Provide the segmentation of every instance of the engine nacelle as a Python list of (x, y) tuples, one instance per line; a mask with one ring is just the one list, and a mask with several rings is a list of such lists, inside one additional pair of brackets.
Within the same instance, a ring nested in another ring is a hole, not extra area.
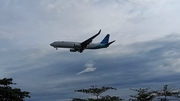
[(79, 43), (75, 43), (74, 46), (75, 49), (80, 49), (81, 48), (81, 44)]
[(73, 48), (69, 50), (71, 51), (69, 52), (76, 52), (77, 50)]

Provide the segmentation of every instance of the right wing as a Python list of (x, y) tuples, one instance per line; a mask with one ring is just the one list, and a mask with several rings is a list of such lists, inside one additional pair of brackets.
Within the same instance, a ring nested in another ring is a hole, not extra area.
[(100, 34), (101, 30), (99, 30), (99, 32), (97, 34), (86, 40), (81, 43), (81, 47), (80, 52), (82, 52), (87, 46), (88, 45), (92, 42), (92, 40)]

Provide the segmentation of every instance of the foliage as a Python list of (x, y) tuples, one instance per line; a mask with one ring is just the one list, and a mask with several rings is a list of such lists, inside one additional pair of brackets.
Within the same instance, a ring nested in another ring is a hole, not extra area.
[(73, 100), (71, 101), (87, 101), (89, 100), (78, 98), (73, 98)]
[(112, 96), (106, 95), (107, 96), (102, 96), (101, 99), (101, 101), (122, 101), (124, 100), (116, 96)]
[(139, 93), (136, 94), (138, 95), (131, 95), (132, 98), (129, 99), (129, 101), (152, 101), (152, 100), (155, 96), (153, 94), (154, 92), (153, 91), (149, 91), (150, 88), (141, 88), (139, 89), (130, 89)]
[(85, 99), (75, 98), (74, 97), (72, 101), (123, 101), (123, 99), (121, 99), (118, 97), (114, 96), (112, 97), (108, 95), (108, 96), (103, 97), (99, 99), (95, 99), (91, 98)]
[(22, 91), (20, 90), (22, 89), (17, 88), (13, 88), (8, 85), (13, 85), (11, 84), (15, 85), (16, 84), (11, 81), (14, 79), (10, 78), (3, 78), (5, 79), (0, 79), (0, 101), (24, 101), (24, 97), (25, 99), (26, 97), (30, 98), (29, 93), (30, 92)]
[[(158, 97), (160, 97), (160, 101), (168, 101), (173, 98), (179, 98), (180, 91), (173, 91), (168, 88), (168, 85), (165, 85), (163, 89), (161, 90), (156, 91)], [(169, 97), (171, 98), (166, 98)]]
[[(151, 101), (155, 98), (160, 100), (158, 101), (166, 101), (175, 100), (179, 98), (180, 91), (173, 91), (169, 89), (168, 90), (168, 85), (165, 85), (163, 89), (159, 90), (149, 91), (150, 88), (145, 88), (141, 89), (143, 88), (137, 89), (130, 89), (137, 92), (138, 92), (138, 94), (133, 96), (132, 94), (131, 96), (132, 98), (128, 101)], [(173, 99), (174, 98), (176, 99)]]
[(92, 88), (86, 89), (75, 90), (75, 92), (80, 92), (88, 94), (92, 94), (96, 96), (98, 100), (99, 95), (103, 93), (108, 90), (112, 89), (113, 90), (117, 90), (115, 88), (111, 87), (104, 87), (104, 86), (100, 88), (98, 88), (95, 86), (90, 87)]
[[(97, 86), (91, 86), (91, 88), (85, 89), (75, 90), (75, 92), (80, 92), (88, 94), (91, 94), (97, 97), (97, 99), (89, 98), (85, 99), (75, 98), (74, 97), (72, 101), (120, 101), (124, 100), (116, 96), (111, 96), (107, 95), (105, 96), (101, 96), (100, 95), (105, 92), (108, 90), (117, 90), (115, 88), (111, 87), (106, 87), (104, 86), (100, 88), (97, 88)], [(100, 97), (99, 99), (99, 95)]]

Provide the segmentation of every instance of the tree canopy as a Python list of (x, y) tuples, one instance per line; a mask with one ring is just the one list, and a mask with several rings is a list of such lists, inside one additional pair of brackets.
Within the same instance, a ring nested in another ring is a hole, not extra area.
[(21, 91), (21, 89), (19, 88), (13, 88), (9, 85), (15, 85), (16, 83), (11, 82), (14, 80), (11, 78), (3, 78), (5, 79), (0, 79), (0, 101), (24, 101), (24, 98), (28, 97), (29, 99), (30, 97), (30, 92), (25, 91)]
[(146, 88), (132, 89), (130, 89), (137, 92), (137, 94), (135, 95), (131, 95), (131, 99), (130, 97), (129, 101), (152, 101), (156, 99), (156, 101), (164, 101), (177, 100), (179, 101), (180, 96), (179, 98), (180, 91), (178, 90), (170, 90), (168, 87), (168, 85), (164, 85), (163, 89), (157, 90), (150, 90), (150, 88)]
[(156, 96), (153, 95), (154, 91), (149, 91), (150, 88), (141, 88), (137, 89), (130, 89), (137, 92), (137, 95), (133, 95), (129, 96), (132, 97), (128, 100), (131, 101), (152, 101), (152, 99)]
[[(106, 87), (104, 86), (99, 88), (96, 86), (91, 86), (90, 88), (86, 89), (75, 90), (75, 92), (81, 92), (87, 94), (91, 94), (97, 97), (95, 98), (97, 99), (89, 98), (85, 99), (77, 98), (73, 98), (73, 100), (71, 101), (121, 101), (124, 100), (116, 96), (112, 96), (108, 95), (104, 96), (101, 96), (100, 95), (105, 92), (108, 90), (116, 90), (116, 88), (110, 87)], [(99, 95), (100, 97), (99, 99)]]

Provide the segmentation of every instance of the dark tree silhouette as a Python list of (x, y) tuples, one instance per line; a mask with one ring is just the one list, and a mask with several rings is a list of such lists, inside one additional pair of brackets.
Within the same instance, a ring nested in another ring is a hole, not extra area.
[(107, 96), (102, 96), (101, 99), (101, 101), (122, 101), (124, 100), (116, 96), (112, 96), (106, 95)]
[(0, 101), (24, 101), (24, 98), (28, 97), (29, 98), (30, 98), (29, 93), (30, 92), (22, 91), (20, 90), (22, 89), (17, 88), (13, 88), (9, 86), (11, 85), (15, 85), (16, 83), (11, 82), (14, 80), (11, 78), (3, 78), (5, 79), (0, 79)]
[(130, 89), (139, 93), (136, 94), (138, 95), (133, 95), (129, 96), (132, 97), (128, 100), (131, 101), (152, 101), (152, 100), (155, 96), (154, 95), (154, 91), (149, 91), (150, 88), (141, 88), (139, 89)]
[[(168, 86), (169, 85), (165, 85), (163, 89), (156, 91), (158, 97), (160, 97), (160, 101), (168, 101), (173, 98), (176, 98), (174, 100), (179, 98), (180, 91), (174, 91), (169, 89)], [(166, 97), (171, 97), (169, 99)]]
[[(101, 96), (100, 95), (105, 92), (108, 90), (116, 90), (116, 89), (112, 87), (108, 87), (102, 86), (104, 87), (99, 88), (96, 86), (91, 86), (90, 88), (86, 89), (75, 90), (75, 92), (80, 92), (88, 94), (92, 94), (92, 95), (96, 96), (96, 99), (91, 98), (85, 99), (75, 98), (74, 97), (72, 101), (121, 101), (124, 100), (116, 96), (111, 96), (107, 95), (105, 96)], [(99, 95), (100, 97), (99, 99)]]
[(112, 89), (113, 90), (117, 90), (115, 88), (111, 87), (104, 87), (104, 86), (100, 88), (97, 88), (97, 86), (91, 86), (91, 88), (87, 89), (74, 90), (76, 91), (74, 92), (82, 92), (83, 93), (95, 95), (97, 98), (98, 100), (99, 95), (100, 95), (106, 91)]
[(78, 98), (73, 98), (73, 100), (71, 101), (87, 101), (89, 100)]
[(143, 88), (137, 89), (130, 89), (137, 92), (138, 92), (138, 94), (134, 96), (135, 95), (131, 95), (132, 98), (129, 99), (129, 101), (152, 101), (154, 99), (161, 101), (165, 101), (176, 100), (179, 98), (180, 91), (179, 90), (177, 91), (178, 90), (175, 91), (168, 89), (168, 85), (165, 85), (163, 89), (159, 90), (149, 91), (150, 88), (145, 88), (141, 89)]

